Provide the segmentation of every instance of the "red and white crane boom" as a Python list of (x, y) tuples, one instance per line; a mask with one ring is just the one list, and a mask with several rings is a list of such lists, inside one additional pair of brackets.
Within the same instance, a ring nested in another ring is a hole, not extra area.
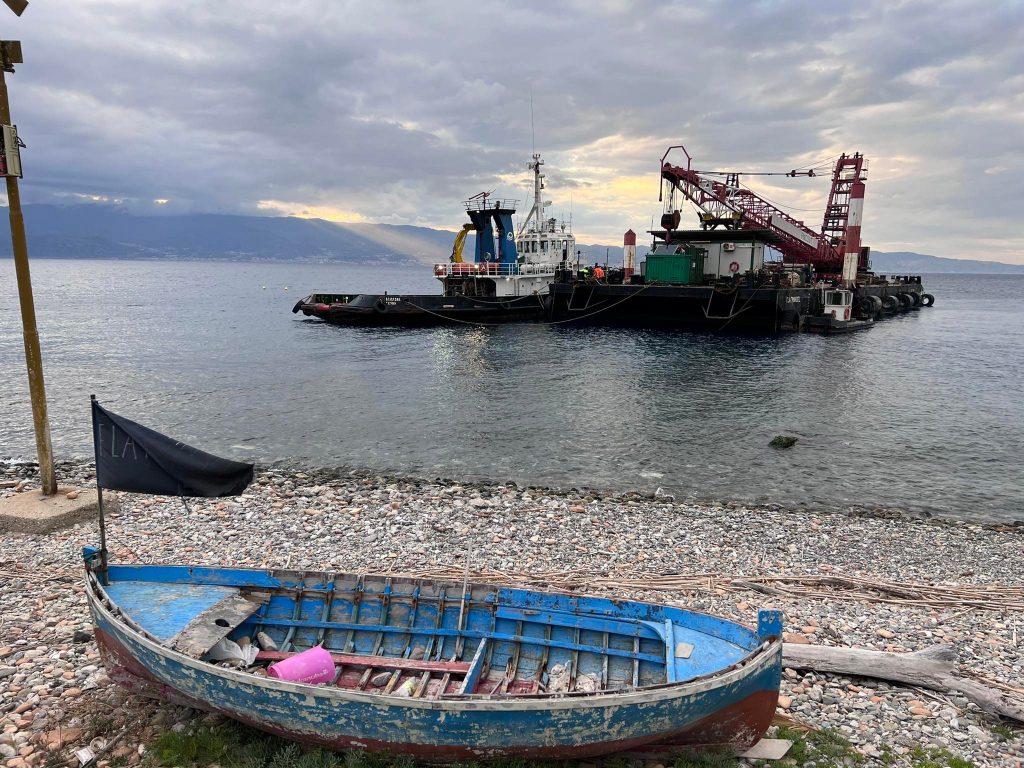
[[(777, 205), (739, 184), (739, 175), (815, 176), (814, 170), (794, 170), (784, 173), (703, 172), (692, 169), (692, 158), (681, 144), (669, 147), (661, 159), (660, 170), (662, 183), (668, 182), (670, 191), (661, 225), (668, 231), (677, 229), (680, 221), (680, 210), (676, 203), (676, 192), (698, 207), (702, 228), (755, 229), (768, 230), (775, 236), (773, 245), (781, 252), (785, 262), (813, 264), (819, 276), (839, 278), (848, 285), (856, 279), (857, 271), (868, 269), (868, 249), (862, 249), (860, 240), (867, 162), (861, 153), (842, 154), (833, 166), (831, 189), (820, 232), (815, 231)], [(685, 168), (665, 161), (672, 149), (682, 150), (687, 160)]]

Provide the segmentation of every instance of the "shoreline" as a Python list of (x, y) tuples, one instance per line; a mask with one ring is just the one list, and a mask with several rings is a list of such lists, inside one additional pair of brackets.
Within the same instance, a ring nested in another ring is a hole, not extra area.
[[(369, 477), (396, 483), (443, 483), (483, 492), (498, 487), (511, 487), (523, 492), (586, 497), (609, 502), (646, 501), (670, 502), (697, 507), (735, 509), (770, 512), (784, 511), (796, 514), (837, 516), (925, 523), (955, 527), (976, 526), (991, 530), (1024, 529), (1024, 518), (1008, 520), (972, 520), (951, 515), (873, 504), (826, 508), (815, 508), (784, 503), (749, 501), (708, 497), (677, 498), (672, 493), (634, 489), (618, 489), (584, 486), (566, 486), (522, 485), (515, 481), (418, 475), (386, 469), (382, 470), (342, 465), (330, 466), (281, 459), (256, 463), (257, 476), (262, 472), (301, 473), (325, 482)], [(74, 457), (55, 460), (59, 483), (61, 469), (69, 474), (69, 482), (84, 488), (95, 488), (95, 472), (93, 459)], [(0, 456), (0, 478), (14, 474), (32, 481), (38, 465), (36, 460)], [(40, 487), (37, 483), (24, 486), (27, 489)], [(0, 498), (10, 489), (0, 489)]]
[[(774, 505), (696, 504), (646, 494), (522, 488), (513, 483), (464, 483), (382, 475), (362, 470), (318, 471), (270, 467), (262, 469), (246, 493), (231, 499), (192, 499), (186, 511), (179, 500), (120, 493), (120, 510), (107, 516), (111, 560), (372, 572), (410, 573), (464, 569), (468, 552), (471, 572), (512, 580), (535, 579), (591, 593), (669, 602), (751, 624), (759, 608), (783, 609), (787, 641), (913, 652), (942, 642), (954, 645), (963, 668), (1013, 687), (1024, 678), (1024, 611), (891, 599), (878, 590), (806, 589), (800, 580), (821, 576), (915, 585), (1024, 585), (1024, 527), (941, 520), (802, 511)], [(130, 765), (143, 762), (139, 749), (155, 731), (204, 717), (177, 708), (143, 702), (121, 691), (106, 678), (95, 651), (80, 583), (80, 547), (96, 543), (97, 527), (92, 521), (46, 535), (6, 534), (0, 565), (5, 612), (0, 648), (0, 750), (9, 768), (41, 766), (44, 744), (65, 741), (65, 731), (84, 740), (94, 713), (121, 703), (138, 718), (120, 756)], [(963, 698), (879, 681), (788, 670), (783, 678), (779, 713), (848, 740), (869, 765), (913, 765), (914, 750), (946, 750), (979, 766), (1013, 766), (1024, 757), (1024, 728), (1000, 724)], [(87, 462), (60, 462), (61, 479), (87, 488), (93, 476)], [(34, 473), (34, 466), (0, 463), (0, 481)], [(782, 591), (768, 596), (741, 584), (752, 579)], [(65, 757), (81, 742), (54, 747)], [(128, 716), (111, 714), (119, 726)]]

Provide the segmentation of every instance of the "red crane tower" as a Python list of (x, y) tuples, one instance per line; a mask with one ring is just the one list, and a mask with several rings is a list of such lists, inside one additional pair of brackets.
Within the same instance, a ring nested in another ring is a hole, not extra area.
[[(793, 170), (783, 173), (713, 172), (692, 170), (692, 157), (681, 144), (668, 148), (661, 160), (661, 181), (669, 183), (670, 191), (661, 225), (669, 232), (678, 228), (681, 213), (674, 196), (677, 191), (699, 209), (702, 229), (714, 229), (720, 226), (727, 229), (768, 230), (774, 235), (773, 247), (778, 249), (787, 263), (813, 264), (820, 277), (839, 279), (848, 286), (856, 280), (857, 271), (869, 269), (869, 248), (861, 248), (860, 240), (867, 162), (861, 153), (842, 154), (833, 166), (831, 187), (821, 229), (816, 232), (771, 202), (739, 184), (740, 175), (816, 176), (814, 170)], [(672, 149), (681, 149), (686, 156), (686, 168), (665, 162)], [(724, 177), (724, 182), (714, 177)]]

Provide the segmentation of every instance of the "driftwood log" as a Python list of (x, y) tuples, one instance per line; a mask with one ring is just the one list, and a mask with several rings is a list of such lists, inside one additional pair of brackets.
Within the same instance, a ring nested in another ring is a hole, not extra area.
[(908, 653), (896, 653), (848, 648), (785, 643), (783, 649), (783, 662), (786, 667), (895, 681), (939, 691), (960, 693), (988, 713), (1024, 722), (1024, 700), (1011, 697), (1006, 692), (958, 674), (954, 649), (948, 645), (937, 645), (920, 651)]

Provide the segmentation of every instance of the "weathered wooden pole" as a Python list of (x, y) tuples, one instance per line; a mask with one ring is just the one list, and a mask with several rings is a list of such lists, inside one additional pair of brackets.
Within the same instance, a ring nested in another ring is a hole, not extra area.
[[(53, 495), (57, 491), (40, 348), (31, 281), (26, 238), (17, 177), (11, 174), (12, 169), (8, 168), (6, 178), (12, 245), (22, 318), (24, 343), (40, 476), (43, 495)], [(13, 65), (21, 62), (20, 42), (15, 41), (0, 41), (0, 54), (2, 58), (0, 69), (0, 125), (12, 125), (5, 77), (5, 73), (14, 71)]]

